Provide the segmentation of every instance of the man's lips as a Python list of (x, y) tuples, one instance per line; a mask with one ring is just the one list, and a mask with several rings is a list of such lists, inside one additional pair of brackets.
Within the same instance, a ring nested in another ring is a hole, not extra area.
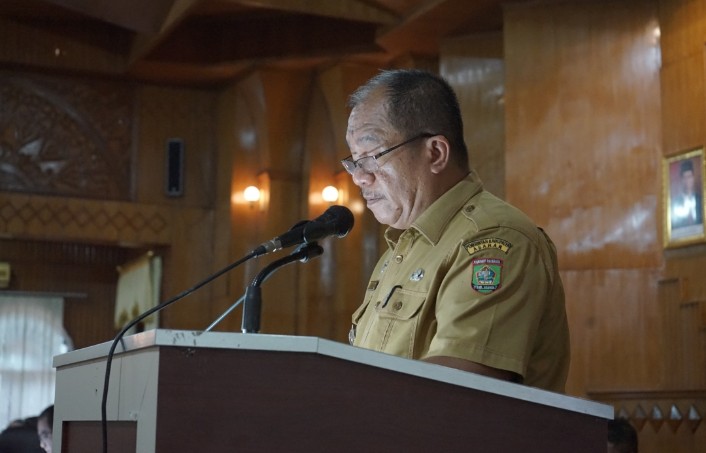
[(380, 195), (370, 193), (364, 194), (366, 193), (362, 194), (363, 198), (366, 200), (367, 204), (371, 204), (381, 200), (384, 198)]

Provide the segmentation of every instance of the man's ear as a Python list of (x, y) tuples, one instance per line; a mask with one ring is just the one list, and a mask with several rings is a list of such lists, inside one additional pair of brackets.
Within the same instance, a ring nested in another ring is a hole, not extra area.
[(450, 145), (445, 136), (438, 135), (427, 139), (427, 148), (430, 158), (429, 162), (430, 164), (430, 169), (432, 173), (437, 174), (441, 173), (450, 163), (451, 157), (451, 152)]

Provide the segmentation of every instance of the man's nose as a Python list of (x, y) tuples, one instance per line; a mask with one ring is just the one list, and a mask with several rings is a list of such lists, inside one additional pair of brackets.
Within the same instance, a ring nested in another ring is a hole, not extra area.
[(374, 174), (366, 172), (362, 169), (360, 167), (356, 167), (351, 176), (354, 183), (355, 184), (360, 187), (371, 184), (374, 179)]

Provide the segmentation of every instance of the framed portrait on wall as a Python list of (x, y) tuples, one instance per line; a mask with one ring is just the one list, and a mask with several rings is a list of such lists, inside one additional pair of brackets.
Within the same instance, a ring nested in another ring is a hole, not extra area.
[(664, 197), (664, 242), (666, 247), (676, 247), (704, 241), (706, 238), (704, 220), (704, 176), (706, 168), (704, 160), (704, 147), (685, 151), (666, 157), (663, 162)]

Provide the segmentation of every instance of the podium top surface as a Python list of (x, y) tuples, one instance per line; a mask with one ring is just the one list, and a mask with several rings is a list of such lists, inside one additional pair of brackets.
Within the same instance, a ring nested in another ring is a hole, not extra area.
[[(115, 351), (116, 356), (126, 353), (157, 347), (177, 347), (272, 351), (317, 354), (459, 386), (579, 413), (606, 419), (614, 419), (614, 407), (592, 401), (551, 392), (421, 361), (402, 358), (341, 343), (316, 337), (191, 331), (157, 329), (125, 337)], [(104, 359), (108, 355), (112, 342), (107, 342), (86, 348), (55, 356), (53, 364), (57, 369), (85, 362)]]

